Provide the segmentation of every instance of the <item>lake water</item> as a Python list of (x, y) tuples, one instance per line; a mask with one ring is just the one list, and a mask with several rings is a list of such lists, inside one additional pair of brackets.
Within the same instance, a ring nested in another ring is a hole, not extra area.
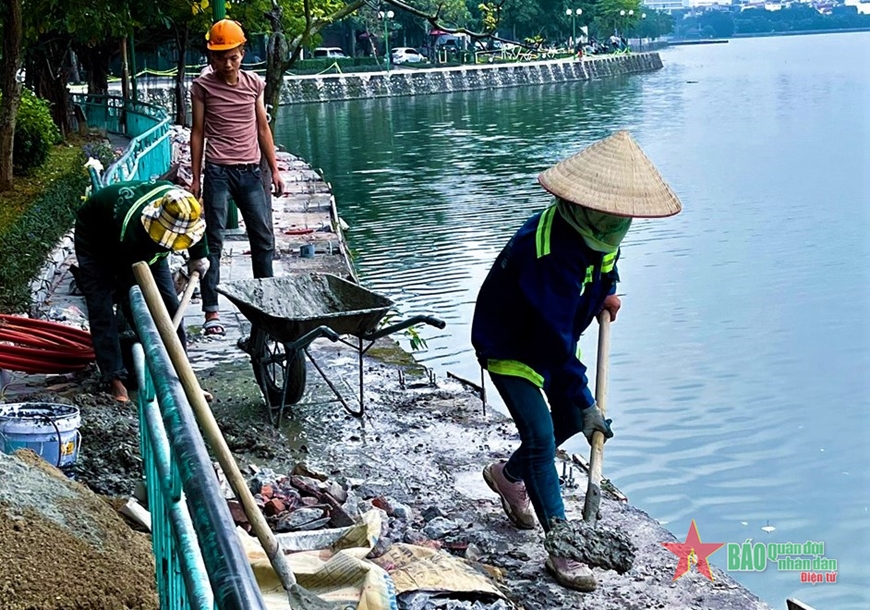
[[(605, 474), (637, 504), (683, 539), (693, 518), (704, 542), (824, 542), (824, 556), (838, 560), (837, 584), (801, 585), (798, 571), (731, 572), (776, 609), (791, 595), (822, 609), (867, 610), (870, 596), (870, 258), (870, 33), (737, 40), (721, 45), (676, 47), (663, 52), (663, 71), (603, 81), (282, 108), (277, 141), (321, 169), (334, 188), (340, 212), (352, 227), (348, 237), (364, 284), (397, 299), (404, 313), (435, 313), (448, 321), (445, 331), (424, 330), (429, 347), (419, 358), (442, 376), (448, 371), (476, 381), (480, 376), (469, 344), (469, 326), (476, 292), (496, 254), (525, 218), (551, 202), (534, 180), (541, 170), (617, 129), (628, 128), (684, 202), (684, 213), (669, 219), (636, 222), (626, 240), (620, 265), (624, 305), (612, 333), (609, 409), (617, 436), (606, 446)], [(584, 338), (584, 354), (594, 353), (596, 331), (592, 327)], [(711, 558), (724, 569), (727, 557), (724, 547)], [(567, 449), (586, 453), (585, 441), (572, 443)]]

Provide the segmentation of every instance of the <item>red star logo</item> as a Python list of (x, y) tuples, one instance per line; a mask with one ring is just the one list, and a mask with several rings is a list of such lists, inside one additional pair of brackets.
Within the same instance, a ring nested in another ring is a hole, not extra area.
[(689, 571), (691, 563), (695, 563), (699, 572), (713, 582), (713, 576), (707, 558), (725, 544), (723, 543), (701, 543), (696, 524), (693, 519), (684, 543), (661, 543), (679, 558), (673, 579), (675, 581)]

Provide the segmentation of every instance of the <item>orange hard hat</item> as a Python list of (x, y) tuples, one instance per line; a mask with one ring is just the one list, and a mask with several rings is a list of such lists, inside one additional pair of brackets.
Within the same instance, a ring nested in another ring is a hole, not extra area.
[(241, 26), (237, 21), (226, 19), (222, 19), (213, 24), (209, 32), (207, 48), (212, 51), (222, 51), (236, 48), (247, 42)]

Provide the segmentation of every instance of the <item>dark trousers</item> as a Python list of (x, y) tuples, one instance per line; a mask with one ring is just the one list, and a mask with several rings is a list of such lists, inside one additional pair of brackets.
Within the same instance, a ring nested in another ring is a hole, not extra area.
[(273, 276), (274, 239), (272, 231), (272, 214), (270, 200), (266, 195), (260, 168), (255, 164), (241, 166), (222, 165), (206, 162), (203, 183), (203, 201), (206, 224), (206, 237), (208, 241), (210, 269), (201, 282), (202, 308), (204, 312), (215, 312), (219, 310), (216, 287), (220, 280), (220, 263), (223, 241), (223, 235), (226, 225), (228, 198), (232, 198), (242, 215), (250, 245), (254, 278), (265, 278)]
[(555, 460), (555, 449), (582, 430), (581, 410), (569, 401), (549, 395), (550, 409), (540, 389), (524, 378), (489, 373), (492, 381), (505, 403), (517, 427), (521, 440), (521, 445), (509, 458), (505, 470), (510, 477), (523, 480), (539, 521), (545, 531), (549, 531), (551, 518), (565, 519), (565, 512)]
[[(85, 297), (90, 330), (98, 367), (104, 380), (109, 381), (114, 378), (126, 380), (128, 376), (122, 353), (119, 326), (124, 323), (118, 317), (123, 316), (131, 329), (135, 327), (130, 314), (129, 299), (129, 290), (135, 282), (131, 271), (118, 271), (112, 261), (105, 261), (88, 253), (77, 250), (76, 255), (78, 262), (77, 285)], [(170, 316), (174, 316), (178, 308), (178, 300), (173, 280), (166, 259), (161, 259), (150, 266), (155, 282)], [(182, 324), (177, 332), (183, 346), (187, 344), (185, 333)], [(119, 304), (119, 311), (116, 316), (114, 307)]]

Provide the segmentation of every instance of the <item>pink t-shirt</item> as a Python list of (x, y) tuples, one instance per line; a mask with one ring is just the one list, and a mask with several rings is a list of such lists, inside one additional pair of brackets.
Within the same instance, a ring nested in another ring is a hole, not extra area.
[(203, 102), (205, 106), (204, 122), (205, 150), (206, 161), (218, 164), (235, 164), (258, 163), (260, 159), (260, 151), (257, 134), (256, 101), (265, 88), (265, 82), (254, 73), (240, 70), (237, 85), (230, 85), (221, 80), (213, 71), (193, 79), (191, 91), (192, 97)]

